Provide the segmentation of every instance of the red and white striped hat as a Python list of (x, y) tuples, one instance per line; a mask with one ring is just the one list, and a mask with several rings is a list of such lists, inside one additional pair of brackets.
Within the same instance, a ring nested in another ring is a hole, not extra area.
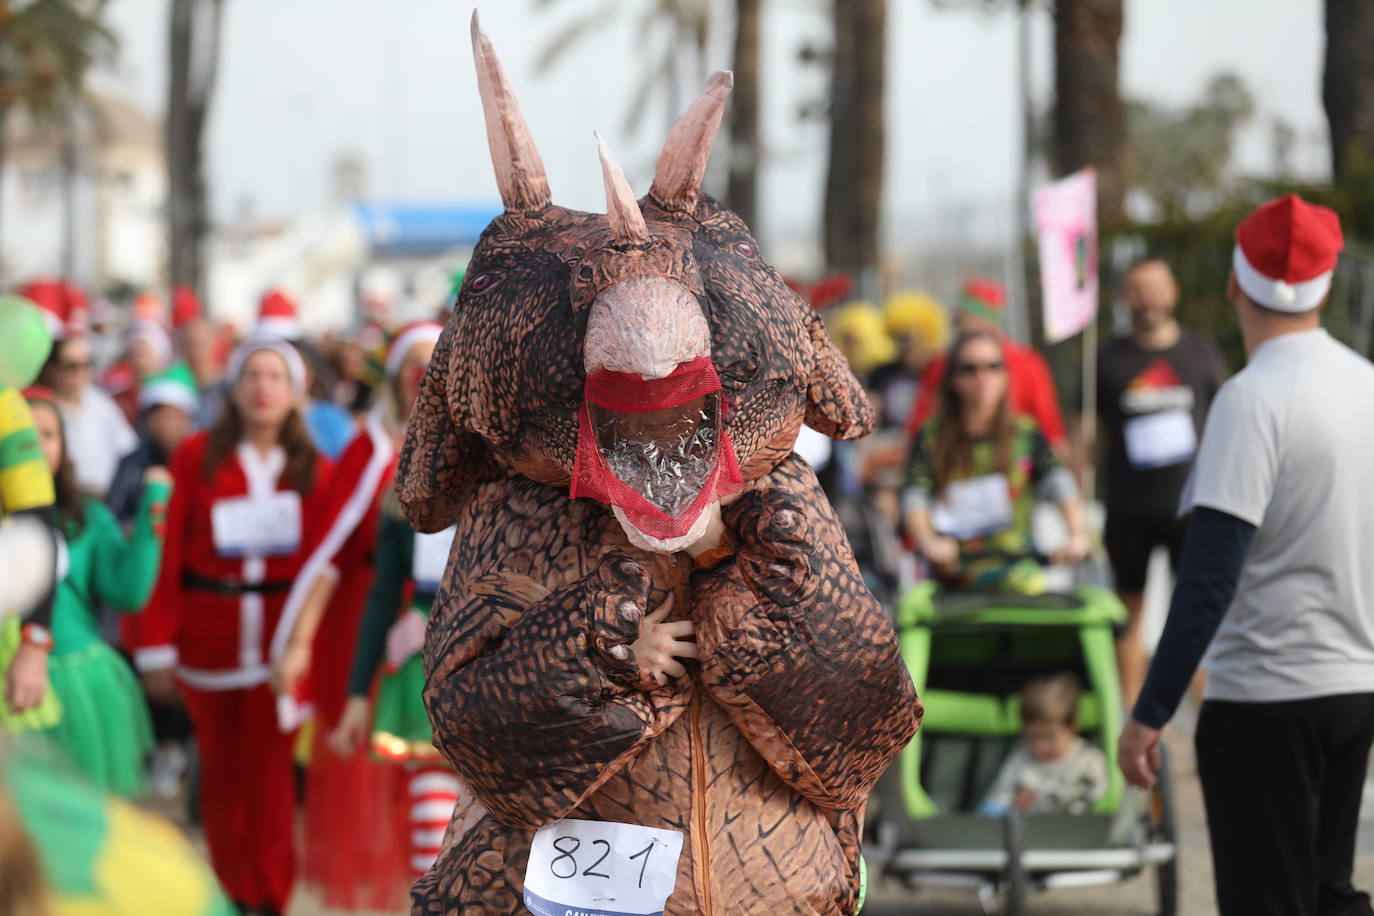
[(297, 340), (303, 335), (297, 307), (294, 301), (279, 289), (271, 289), (263, 294), (260, 301), (258, 321), (254, 327), (254, 334), (274, 336), (285, 340)]
[(1330, 290), (1335, 267), (1344, 243), (1338, 215), (1328, 208), (1308, 203), (1291, 193), (1262, 204), (1237, 227), (1233, 261), (1233, 269), (1240, 288), (1252, 302), (1267, 308), (1288, 313), (1306, 312), (1322, 304)]
[(387, 376), (395, 376), (399, 370), (407, 352), (417, 344), (424, 342), (432, 343), (437, 341), (444, 327), (437, 322), (425, 321), (416, 321), (404, 327), (396, 336), (389, 347), (385, 362), (385, 369)]

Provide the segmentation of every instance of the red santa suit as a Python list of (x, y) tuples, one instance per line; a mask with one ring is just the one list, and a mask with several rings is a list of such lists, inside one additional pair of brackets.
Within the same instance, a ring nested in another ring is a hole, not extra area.
[(327, 746), (327, 738), (336, 726), (343, 707), (363, 609), (373, 577), (380, 501), (392, 485), (398, 452), (378, 410), (373, 412), (341, 455), (316, 535), (308, 546), (306, 561), (289, 596), (273, 644), (274, 658), (284, 652), (296, 620), (315, 581), (323, 574), (337, 582), (313, 641), (310, 673), (301, 698), (312, 707), (316, 725), (309, 767), (302, 879), (321, 889), (324, 905), (332, 909), (386, 911), (404, 909), (412, 877), (407, 866), (404, 809), (398, 805), (406, 775), (396, 763), (377, 759), (364, 748), (344, 759)]
[(287, 455), (278, 445), (265, 457), (242, 442), (209, 473), (202, 468), (209, 435), (202, 433), (188, 439), (173, 456), (171, 470), (175, 483), (168, 516), (168, 535), (158, 585), (148, 606), (131, 630), (136, 662), (142, 671), (175, 667), (179, 685), (194, 726), (202, 761), (201, 786), (203, 820), (213, 866), (229, 897), (251, 906), (284, 912), (294, 879), (293, 817), (296, 798), (292, 764), (293, 735), (279, 726), (276, 698), (268, 685), (272, 642), (282, 617), (287, 594), (303, 563), (308, 523), (322, 514), (333, 470), (328, 460), (317, 456), (312, 492), (296, 493), (282, 477)]

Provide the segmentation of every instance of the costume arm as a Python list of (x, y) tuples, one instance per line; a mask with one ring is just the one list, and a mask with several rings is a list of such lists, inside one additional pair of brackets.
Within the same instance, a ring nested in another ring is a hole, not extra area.
[(609, 779), (667, 727), (684, 708), (680, 691), (672, 686), (649, 690), (629, 648), (650, 605), (649, 579), (640, 565), (620, 550), (611, 550), (581, 579), (553, 593), (524, 575), (494, 572), (440, 592), (426, 637), (426, 703), (434, 729), (434, 742), (490, 814), (509, 828), (535, 828), (565, 816)]
[(768, 487), (749, 491), (724, 510), (725, 525), (737, 549), (736, 562), (697, 576), (693, 610), (704, 686), (740, 731), (784, 781), (818, 805), (843, 810), (860, 806), (884, 769), (915, 733), (923, 713), (886, 614), (866, 588), (839, 523), (809, 469), (793, 459), (776, 470)]
[(470, 494), (473, 484), (481, 480), (494, 480), (502, 476), (481, 438), (472, 433), (455, 428), (448, 406), (449, 365), (453, 357), (454, 324), (450, 322), (439, 338), (410, 418), (396, 476), (398, 493), (407, 516), (417, 531), (431, 533), (443, 530), (455, 521), (460, 507)]
[(157, 581), (166, 527), (166, 518), (171, 487), (163, 483), (146, 483), (144, 487), (132, 530), (126, 541), (111, 511), (97, 503), (87, 503), (87, 523), (99, 526), (99, 540), (95, 543), (93, 574), (94, 590), (101, 600), (118, 610), (127, 612), (142, 610)]
[(348, 687), (349, 696), (367, 696), (385, 651), (387, 633), (396, 620), (402, 602), (405, 584), (409, 576), (415, 534), (406, 522), (383, 513), (380, 518), (375, 561), (375, 575), (368, 593), (361, 621)]

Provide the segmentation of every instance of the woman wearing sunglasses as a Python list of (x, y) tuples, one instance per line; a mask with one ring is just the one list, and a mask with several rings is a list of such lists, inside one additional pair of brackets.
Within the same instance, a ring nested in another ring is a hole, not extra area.
[(1054, 502), (1061, 508), (1070, 536), (1052, 558), (1055, 563), (1078, 563), (1088, 552), (1089, 542), (1077, 489), (1070, 473), (1062, 467), (1033, 418), (1013, 414), (1008, 397), (1008, 381), (1001, 343), (993, 333), (977, 331), (960, 335), (949, 350), (949, 367), (940, 385), (937, 413), (917, 432), (908, 461), (904, 494), (906, 526), (933, 573), (946, 587), (1012, 591), (1031, 595), (1044, 591), (1044, 577), (1032, 545), (1032, 514), (1038, 499)]

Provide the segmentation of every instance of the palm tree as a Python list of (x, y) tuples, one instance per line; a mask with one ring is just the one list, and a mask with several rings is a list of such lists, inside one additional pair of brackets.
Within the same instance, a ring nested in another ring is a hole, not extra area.
[(1327, 41), (1323, 78), (1323, 100), (1330, 131), (1333, 175), (1338, 179), (1344, 176), (1353, 154), (1367, 158), (1374, 157), (1374, 5), (1362, 0), (1325, 0), (1325, 24)]
[(217, 75), (223, 5), (221, 0), (172, 0), (169, 34), (170, 69), (168, 111), (165, 128), (168, 177), (168, 231), (169, 285), (173, 290), (183, 285), (201, 293), (203, 241), (209, 227), (206, 187), (203, 168), (203, 145), (204, 129)]
[(1055, 103), (1053, 113), (1053, 167), (1056, 174), (1065, 175), (1088, 165), (1096, 167), (1100, 218), (1107, 223), (1122, 218), (1124, 193), (1123, 168), (1126, 151), (1126, 118), (1119, 90), (1119, 49), (1123, 26), (1123, 0), (1057, 0), (1054, 4), (1055, 80)]
[[(643, 68), (634, 81), (638, 87), (625, 114), (625, 130), (629, 133), (637, 132), (657, 94), (664, 106), (665, 129), (676, 121), (684, 104), (681, 63), (685, 58), (691, 62), (692, 83), (688, 88), (693, 98), (705, 81), (708, 73), (706, 49), (712, 26), (714, 0), (650, 0), (646, 3), (627, 4), (624, 0), (605, 0), (600, 5), (567, 22), (549, 39), (536, 57), (535, 68), (537, 73), (548, 73), (573, 48), (609, 20), (635, 14), (635, 58), (643, 61)], [(559, 0), (536, 0), (537, 8), (551, 9)]]
[(761, 0), (736, 0), (736, 26), (733, 59), (735, 84), (732, 96), (729, 122), (730, 140), (729, 180), (726, 198), (729, 205), (747, 224), (756, 230), (757, 182), (760, 157), (759, 121)]
[(75, 131), (83, 108), (83, 89), (87, 73), (95, 62), (114, 53), (116, 41), (101, 19), (107, 0), (0, 0), (0, 176), (3, 172), (5, 131), (9, 114), (17, 106), (27, 112), (35, 122), (61, 125), (61, 165), (64, 206), (64, 269), (70, 272), (74, 260), (76, 151)]
[(861, 295), (876, 295), (876, 271), (879, 261), (879, 225), (883, 178), (885, 125), (884, 110), (884, 76), (886, 0), (833, 0), (835, 42), (830, 110), (831, 133), (823, 220), (825, 260), (831, 269), (858, 274)]

